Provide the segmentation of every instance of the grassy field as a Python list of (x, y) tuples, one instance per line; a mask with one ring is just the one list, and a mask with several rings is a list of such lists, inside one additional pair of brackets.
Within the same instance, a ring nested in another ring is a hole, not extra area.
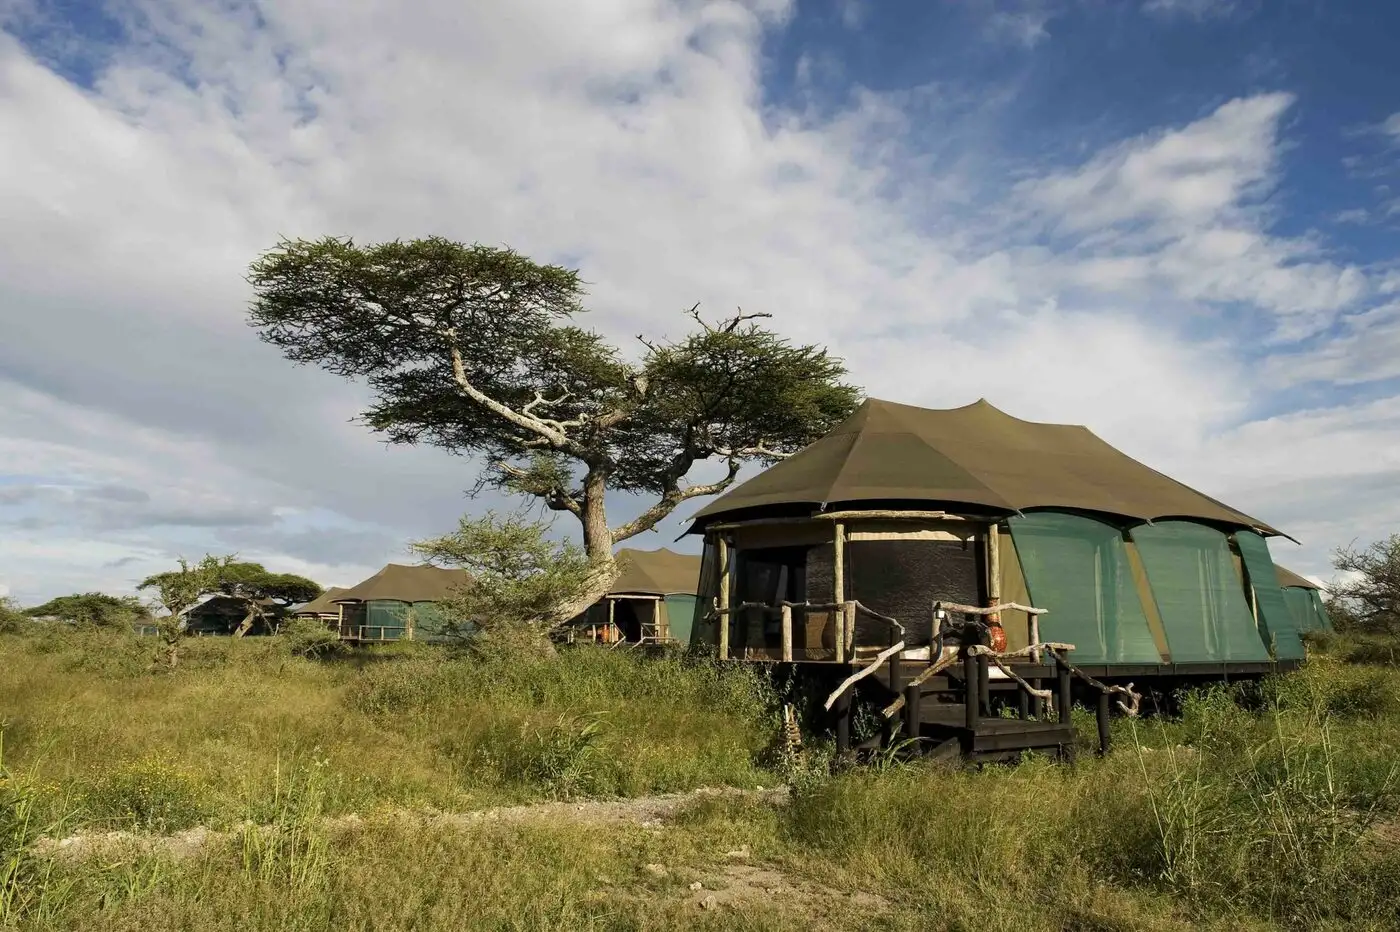
[[(4, 723), (0, 796), (0, 922), (21, 928), (164, 929), (946, 929), (950, 930), (1393, 929), (1400, 926), (1400, 678), (1386, 644), (1334, 641), (1304, 671), (1268, 684), (1243, 707), (1223, 692), (1191, 699), (1180, 722), (1115, 721), (1115, 752), (1065, 768), (1040, 760), (975, 772), (893, 762), (829, 775), (820, 746), (797, 769), (775, 761), (778, 703), (771, 686), (749, 672), (676, 657), (651, 659), (586, 647), (549, 660), (470, 656), (408, 645), (325, 662), (295, 658), (277, 638), (194, 640), (176, 674), (149, 673), (152, 643), (116, 633), (36, 631), (0, 635), (0, 722)], [(610, 810), (581, 800), (677, 793), (704, 787), (769, 788), (766, 794), (698, 795), (658, 817), (641, 802)], [(76, 835), (88, 840), (60, 848), (40, 841)], [(786, 782), (792, 793), (775, 801), (770, 788)]]

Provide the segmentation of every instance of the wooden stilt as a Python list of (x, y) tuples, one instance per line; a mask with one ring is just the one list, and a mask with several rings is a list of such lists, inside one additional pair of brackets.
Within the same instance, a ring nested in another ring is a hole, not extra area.
[(718, 655), (721, 660), (729, 660), (731, 616), (729, 610), (731, 602), (730, 593), (731, 581), (729, 567), (729, 555), (727, 542), (722, 534), (717, 539), (717, 559), (719, 567), (719, 585), (718, 604), (719, 614), (717, 618), (718, 630)]
[(1057, 692), (1056, 697), (1058, 722), (1068, 724), (1071, 720), (1072, 695), (1071, 688), (1071, 673), (1069, 667), (1056, 656), (1057, 678)]
[(791, 662), (793, 658), (793, 622), (791, 605), (783, 604), (781, 608), (781, 657), (783, 662)]
[(835, 725), (837, 752), (843, 754), (849, 751), (851, 743), (850, 732), (852, 702), (853, 698), (850, 689), (838, 698), (833, 710), (836, 718)]
[(978, 725), (980, 716), (979, 711), (981, 688), (979, 682), (979, 665), (975, 656), (966, 653), (963, 660), (965, 693), (965, 724), (968, 729), (975, 731)]
[(1104, 690), (1099, 692), (1096, 713), (1096, 720), (1099, 742), (1099, 753), (1104, 756), (1109, 752), (1111, 740), (1110, 723), (1110, 694)]
[(904, 710), (904, 729), (906, 738), (918, 738), (920, 734), (920, 707), (921, 703), (922, 687), (916, 683), (911, 683), (904, 688), (905, 705)]
[(977, 691), (980, 714), (986, 717), (991, 717), (990, 695), (990, 663), (986, 654), (977, 655), (978, 691)]

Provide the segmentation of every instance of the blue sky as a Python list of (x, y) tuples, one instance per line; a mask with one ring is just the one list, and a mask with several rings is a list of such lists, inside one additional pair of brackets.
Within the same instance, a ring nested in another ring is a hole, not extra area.
[[(987, 398), (1018, 417), (1085, 424), (1129, 453), (1289, 532), (1304, 544), (1275, 546), (1278, 561), (1325, 580), (1330, 549), (1400, 529), (1400, 68), (1392, 61), (1400, 14), (1391, 4), (1245, 0), (938, 0), (876, 3), (871, 0), (618, 0), (614, 3), (278, 0), (0, 0), (0, 522), (0, 587), (24, 601), (95, 587), (119, 593), (180, 555), (232, 551), (333, 584), (353, 583), (388, 560), (407, 560), (406, 541), (450, 528), (468, 503), (473, 464), (429, 450), (389, 449), (350, 420), (366, 401), (359, 387), (283, 362), (244, 325), (246, 263), (282, 235), (350, 234), (366, 240), (434, 234), (511, 245), (538, 258), (579, 265), (592, 286), (592, 324), (619, 339), (679, 332), (685, 307), (766, 309), (786, 333), (831, 344), (873, 395), (937, 407)], [(675, 520), (632, 545), (661, 546), (681, 528)], [(614, 502), (616, 523), (642, 504)]]

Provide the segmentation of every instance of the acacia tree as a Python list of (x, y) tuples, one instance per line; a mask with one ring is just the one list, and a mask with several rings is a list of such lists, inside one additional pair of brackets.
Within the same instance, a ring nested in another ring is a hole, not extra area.
[(1338, 628), (1352, 628), (1380, 633), (1400, 633), (1400, 534), (1393, 534), (1384, 540), (1374, 542), (1362, 550), (1353, 545), (1336, 550), (1332, 556), (1335, 570), (1349, 574), (1350, 580), (1334, 587), (1328, 607), (1334, 623)]
[[(860, 390), (844, 382), (845, 365), (819, 346), (792, 344), (757, 322), (768, 314), (740, 314), (720, 323), (707, 323), (691, 308), (695, 326), (687, 336), (672, 342), (642, 340), (631, 358), (595, 332), (576, 325), (585, 290), (576, 270), (535, 262), (511, 250), (431, 238), (358, 246), (348, 238), (284, 241), (252, 263), (249, 279), (255, 293), (249, 324), (289, 359), (366, 381), (376, 397), (363, 420), (394, 443), (430, 443), (451, 452), (483, 457), (489, 465), (475, 489), (491, 486), (530, 497), (579, 521), (584, 551), (596, 568), (590, 584), (551, 612), (553, 621), (565, 620), (606, 591), (617, 572), (611, 551), (616, 543), (651, 529), (687, 500), (724, 492), (747, 461), (773, 462), (814, 441), (854, 410)], [(651, 503), (637, 518), (610, 526), (604, 500), (607, 491), (646, 495)], [(702, 461), (722, 462), (725, 473), (714, 482), (692, 483), (690, 473)]]
[(89, 592), (56, 597), (43, 604), (24, 610), (27, 616), (39, 618), (54, 617), (83, 626), (110, 627), (126, 627), (150, 618), (149, 609), (133, 596), (119, 597), (97, 592)]
[(207, 554), (199, 563), (191, 565), (182, 557), (178, 559), (179, 569), (149, 576), (138, 585), (138, 591), (154, 590), (154, 601), (167, 613), (157, 619), (157, 629), (164, 648), (163, 659), (166, 666), (172, 670), (177, 666), (179, 647), (185, 633), (185, 613), (213, 590), (217, 583), (222, 569), (232, 563), (232, 557), (219, 558)]
[(259, 621), (268, 621), (268, 604), (277, 606), (277, 614), (292, 605), (309, 601), (320, 596), (324, 590), (316, 583), (300, 575), (272, 573), (259, 563), (236, 562), (231, 559), (221, 565), (212, 592), (242, 601), (246, 615), (232, 635), (242, 637)]

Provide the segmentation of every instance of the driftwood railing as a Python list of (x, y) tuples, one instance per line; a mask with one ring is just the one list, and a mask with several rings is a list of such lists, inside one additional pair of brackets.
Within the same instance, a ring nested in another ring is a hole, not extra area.
[(782, 662), (793, 661), (793, 608), (799, 608), (808, 611), (829, 611), (835, 613), (834, 645), (836, 663), (844, 663), (849, 658), (854, 659), (855, 622), (859, 612), (884, 623), (900, 635), (901, 641), (906, 629), (895, 619), (872, 610), (858, 601), (853, 600), (844, 602), (820, 603), (799, 603), (783, 601), (774, 606), (764, 603), (748, 602), (726, 608), (713, 608), (711, 614), (719, 620), (719, 659), (729, 659), (729, 616), (748, 610), (756, 610), (780, 616), (780, 649)]

